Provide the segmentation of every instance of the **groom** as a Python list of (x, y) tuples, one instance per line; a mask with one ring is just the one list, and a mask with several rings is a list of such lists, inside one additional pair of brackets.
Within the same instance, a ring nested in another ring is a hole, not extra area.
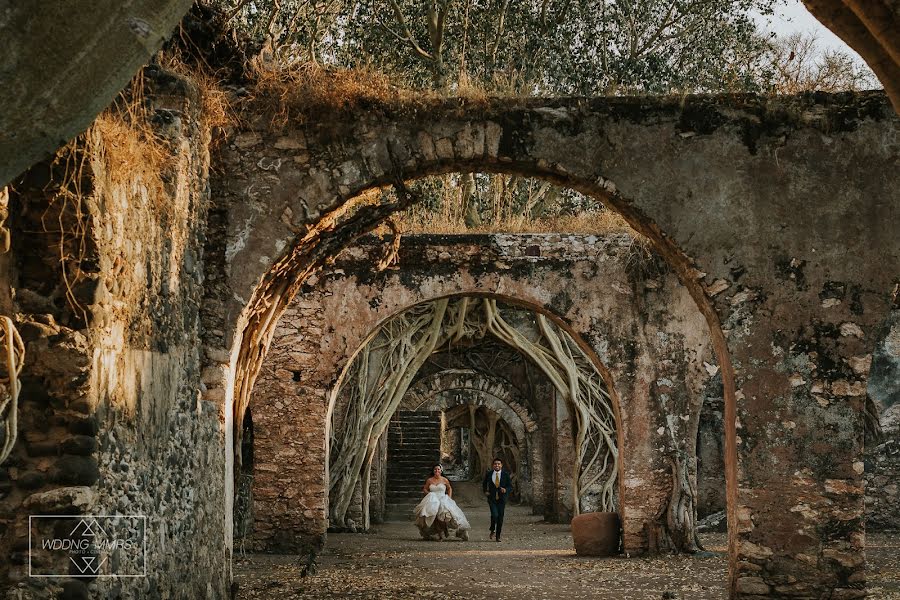
[(506, 502), (511, 484), (510, 474), (502, 468), (502, 461), (498, 458), (494, 458), (491, 469), (485, 475), (483, 481), (483, 491), (487, 497), (491, 516), (490, 533), (490, 538), (500, 542)]

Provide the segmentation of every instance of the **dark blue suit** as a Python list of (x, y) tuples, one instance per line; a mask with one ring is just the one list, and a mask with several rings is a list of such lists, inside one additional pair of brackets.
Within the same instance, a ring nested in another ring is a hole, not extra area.
[[(499, 486), (494, 483), (494, 475), (495, 471), (492, 469), (485, 474), (483, 481), (483, 490), (487, 497), (491, 516), (491, 520), (490, 531), (496, 533), (496, 538), (500, 539), (505, 510), (505, 505), (511, 489), (511, 479), (509, 473), (504, 470), (500, 471)], [(499, 488), (504, 488), (506, 492), (501, 492)]]

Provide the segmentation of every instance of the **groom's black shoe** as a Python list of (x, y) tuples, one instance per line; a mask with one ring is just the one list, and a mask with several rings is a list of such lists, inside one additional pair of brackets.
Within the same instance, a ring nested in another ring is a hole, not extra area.
[(495, 536), (494, 531), (490, 531), (489, 538), (489, 539), (493, 540)]
[(496, 537), (496, 542), (501, 542), (501, 541), (500, 537)]

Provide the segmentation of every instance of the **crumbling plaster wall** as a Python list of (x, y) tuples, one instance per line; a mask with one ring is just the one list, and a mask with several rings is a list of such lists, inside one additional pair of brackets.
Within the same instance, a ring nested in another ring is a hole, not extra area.
[[(9, 597), (95, 597), (148, 598), (179, 597), (227, 598), (230, 578), (224, 550), (224, 441), (218, 405), (200, 399), (199, 308), (202, 295), (202, 250), (208, 194), (208, 133), (199, 116), (199, 97), (190, 82), (163, 72), (147, 71), (146, 80), (151, 113), (172, 155), (161, 175), (162, 187), (138, 172), (113, 171), (105, 157), (117, 151), (100, 138), (94, 152), (85, 155), (82, 185), (86, 253), (79, 266), (82, 275), (71, 290), (85, 313), (66, 303), (60, 267), (60, 235), (54, 228), (61, 204), (51, 199), (62, 182), (58, 168), (51, 171), (48, 162), (36, 166), (16, 184), (12, 205), (14, 273), (4, 284), (13, 286), (18, 324), (27, 347), (17, 448), (0, 472), (5, 481), (0, 490), (0, 585), (8, 587)], [(28, 514), (139, 514), (147, 516), (147, 577), (88, 580), (33, 579), (27, 576)], [(71, 200), (61, 222), (72, 227), (74, 206)]]
[[(853, 366), (871, 354), (874, 328), (885, 319), (900, 260), (900, 243), (892, 225), (898, 221), (897, 119), (883, 92), (767, 98), (753, 96), (492, 101), (475, 107), (452, 101), (423, 106), (399, 107), (271, 129), (269, 123), (257, 119), (222, 154), (224, 178), (215, 184), (229, 213), (223, 293), (225, 351), (236, 349), (228, 372), (249, 368), (237, 359), (246, 321), (239, 317), (250, 299), (307, 267), (303, 229), (356, 194), (392, 180), (451, 171), (496, 171), (549, 179), (605, 200), (650, 238), (681, 279), (708, 320), (722, 371), (725, 396), (726, 449), (739, 457), (726, 465), (729, 499), (731, 592), (737, 597), (833, 594), (859, 598), (864, 592), (861, 392), (867, 375)], [(232, 409), (227, 384), (221, 392)], [(803, 532), (784, 540), (783, 531)]]
[[(452, 294), (496, 294), (523, 302), (564, 320), (609, 370), (621, 407), (624, 474), (622, 501), (626, 550), (635, 554), (647, 551), (656, 519), (666, 504), (671, 486), (666, 453), (670, 448), (674, 421), (674, 438), (688, 444), (699, 419), (698, 393), (708, 375), (701, 364), (710, 358), (707, 326), (684, 289), (658, 259), (637, 248), (627, 234), (600, 236), (498, 234), (486, 236), (405, 236), (401, 242), (398, 268), (378, 273), (370, 268), (384, 243), (371, 237), (343, 253), (333, 266), (307, 285), (291, 307), (291, 317), (281, 319), (253, 396), (254, 419), (270, 418), (281, 429), (255, 430), (257, 464), (272, 464), (273, 472), (258, 470), (254, 484), (264, 499), (255, 504), (257, 530), (253, 535), (257, 547), (283, 547), (271, 537), (274, 530), (301, 543), (324, 533), (325, 517), (322, 494), (326, 484), (309, 485), (310, 461), (313, 476), (325, 478), (323, 426), (325, 400), (360, 344), (385, 319), (420, 302)], [(559, 488), (566, 488), (565, 477), (560, 477)], [(303, 476), (303, 484), (290, 483)]]

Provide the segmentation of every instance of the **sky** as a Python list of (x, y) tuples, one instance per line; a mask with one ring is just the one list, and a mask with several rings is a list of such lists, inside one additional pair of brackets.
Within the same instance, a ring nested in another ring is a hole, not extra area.
[(810, 14), (800, 0), (783, 0), (776, 10), (776, 15), (772, 17), (759, 17), (764, 28), (775, 32), (780, 36), (784, 36), (794, 32), (815, 33), (818, 39), (819, 45), (822, 50), (838, 50), (848, 53), (856, 59), (862, 61), (858, 54), (845, 43)]

